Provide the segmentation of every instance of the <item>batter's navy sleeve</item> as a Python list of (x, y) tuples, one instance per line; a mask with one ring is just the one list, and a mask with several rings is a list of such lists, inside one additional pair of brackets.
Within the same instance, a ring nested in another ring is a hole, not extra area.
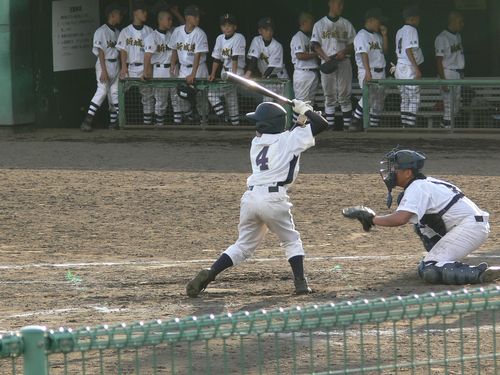
[(310, 121), (311, 130), (314, 137), (315, 136), (328, 128), (328, 124), (327, 120), (317, 113), (313, 111), (309, 110), (305, 114), (308, 118)]

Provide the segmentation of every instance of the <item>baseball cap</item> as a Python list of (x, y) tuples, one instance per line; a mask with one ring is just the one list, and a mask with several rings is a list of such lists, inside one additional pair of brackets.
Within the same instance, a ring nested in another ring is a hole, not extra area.
[(237, 23), (236, 17), (233, 15), (235, 14), (227, 13), (220, 17), (220, 25), (223, 25), (227, 23), (229, 24), (236, 25)]
[(270, 27), (270, 28), (274, 29), (274, 24), (273, 20), (269, 17), (262, 17), (258, 22), (258, 28), (263, 28)]
[(105, 11), (105, 15), (108, 16), (114, 11), (116, 10), (120, 11), (120, 13), (124, 14), (125, 12), (125, 8), (119, 4), (115, 2), (112, 3), (106, 6)]
[(403, 18), (406, 19), (410, 17), (413, 17), (420, 16), (420, 11), (418, 5), (413, 5), (406, 7), (403, 11)]
[(132, 5), (132, 10), (134, 11), (139, 10), (143, 10), (147, 11), (147, 7), (146, 3), (142, 0), (135, 0)]
[(365, 20), (372, 18), (374, 18), (378, 20), (383, 23), (386, 22), (387, 22), (387, 17), (384, 16), (380, 8), (372, 8), (368, 10), (367, 10), (365, 14)]
[(201, 11), (199, 7), (198, 6), (193, 4), (186, 7), (184, 11), (184, 16), (199, 16), (201, 15)]

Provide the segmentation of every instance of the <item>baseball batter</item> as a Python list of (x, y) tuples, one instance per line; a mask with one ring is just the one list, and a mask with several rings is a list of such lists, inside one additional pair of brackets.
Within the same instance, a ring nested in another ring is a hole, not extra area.
[(117, 128), (118, 122), (118, 82), (119, 64), (118, 57), (119, 53), (116, 47), (119, 34), (117, 27), (121, 22), (122, 18), (122, 9), (118, 4), (114, 3), (107, 6), (105, 10), (107, 23), (98, 28), (94, 34), (92, 51), (97, 57), (97, 61), (95, 66), (97, 85), (97, 89), (90, 103), (87, 114), (81, 126), (81, 131), (92, 131), (92, 121), (97, 111), (107, 96), (108, 104), (110, 111), (110, 120), (109, 127), (113, 129)]
[(300, 154), (315, 145), (315, 136), (328, 127), (325, 119), (313, 111), (311, 106), (299, 100), (293, 100), (293, 110), (307, 117), (310, 124), (295, 127), (285, 132), (287, 114), (284, 108), (277, 103), (267, 102), (259, 104), (254, 112), (247, 114), (248, 118), (256, 123), (256, 135), (252, 142), (250, 156), (253, 174), (247, 180), (248, 189), (241, 198), (239, 237), (236, 243), (227, 248), (210, 268), (200, 271), (195, 278), (188, 283), (186, 289), (188, 296), (195, 297), (211, 283), (219, 273), (228, 268), (236, 265), (251, 257), (269, 230), (277, 234), (285, 250), (288, 261), (291, 266), (294, 277), (295, 292), (300, 295), (312, 292), (305, 277), (303, 264), (304, 252), (300, 235), (295, 228), (291, 212), (292, 205), (286, 192), (298, 175)]
[[(144, 78), (147, 80), (154, 78), (170, 78), (171, 56), (172, 52), (168, 45), (170, 39), (172, 34), (171, 29), (173, 20), (170, 12), (162, 10), (158, 14), (158, 28), (145, 38), (144, 71)], [(157, 87), (153, 89), (155, 101), (155, 124), (158, 126), (163, 126), (165, 122), (165, 114), (168, 102), (168, 97), (172, 97), (173, 107), (178, 107), (175, 102), (175, 89), (161, 88)]]
[[(209, 51), (207, 36), (205, 32), (199, 27), (201, 10), (197, 5), (191, 5), (185, 8), (184, 13), (186, 24), (177, 27), (174, 31), (168, 45), (172, 50), (172, 57), (170, 71), (171, 76), (175, 77), (184, 78), (189, 85), (193, 85), (196, 78), (208, 78), (208, 69), (206, 63), (206, 55)], [(189, 102), (180, 98), (177, 96), (176, 100), (179, 107), (174, 113), (175, 121), (180, 123), (183, 115), (189, 117), (192, 115), (192, 109)], [(176, 66), (179, 62), (179, 67)]]
[[(386, 154), (382, 162), (384, 167), (381, 173), (390, 195), (393, 188), (398, 187), (405, 189), (398, 197), (398, 206), (395, 212), (388, 215), (378, 216), (370, 209), (363, 207), (354, 207), (344, 210), (344, 215), (360, 220), (367, 232), (373, 226), (395, 227), (409, 223), (413, 224), (428, 253), (418, 267), (418, 274), (424, 281), (434, 284), (452, 284), (457, 285), (487, 283), (500, 278), (500, 267), (490, 267), (485, 263), (474, 266), (463, 263), (462, 259), (482, 245), (489, 236), (489, 214), (482, 210), (457, 187), (449, 182), (425, 176), (422, 171), (426, 157), (421, 153), (411, 150), (401, 150), (395, 149)], [(390, 198), (387, 205), (390, 206)]]
[[(385, 73), (386, 61), (384, 55), (388, 50), (387, 28), (381, 23), (385, 22), (385, 18), (379, 8), (374, 8), (367, 11), (365, 15), (365, 27), (358, 32), (354, 40), (355, 58), (358, 70), (358, 79), (360, 87), (363, 88), (364, 83), (376, 79), (385, 79)], [(376, 127), (379, 125), (384, 105), (385, 93), (383, 86), (372, 86), (370, 89), (370, 127)], [(363, 99), (361, 98), (356, 107), (354, 113), (355, 122), (351, 126), (352, 130), (362, 130), (362, 125), (360, 122), (363, 116)]]
[[(145, 25), (147, 18), (147, 8), (144, 1), (136, 0), (133, 4), (133, 23), (122, 30), (118, 38), (117, 47), (120, 50), (121, 66), (120, 78), (123, 79), (127, 77), (136, 78), (140, 78), (143, 76), (144, 62), (144, 40), (153, 31), (149, 26)], [(146, 125), (152, 125), (154, 107), (153, 92), (151, 87), (144, 87), (140, 91), (142, 97), (143, 113), (143, 123)]]
[[(222, 34), (217, 37), (212, 55), (213, 60), (212, 71), (209, 77), (209, 81), (213, 81), (219, 68), (222, 66), (222, 69), (240, 75), (244, 74), (245, 63), (246, 43), (245, 37), (241, 34), (236, 32), (237, 28), (236, 16), (228, 13), (220, 17), (220, 26)], [(224, 107), (220, 97), (224, 95), (229, 118), (232, 125), (239, 125), (239, 117), (238, 100), (236, 86), (230, 86), (221, 90), (213, 91), (209, 91), (209, 100), (216, 114), (221, 117), (224, 115)]]
[(329, 14), (318, 21), (314, 24), (311, 40), (314, 49), (324, 63), (332, 59), (338, 60), (338, 67), (334, 72), (326, 74), (321, 71), (321, 81), (325, 98), (325, 116), (330, 126), (334, 125), (336, 106), (340, 105), (342, 112), (344, 129), (348, 129), (352, 120), (352, 106), (351, 101), (352, 79), (352, 69), (350, 59), (350, 55), (353, 51), (353, 44), (356, 32), (352, 24), (346, 19), (341, 16), (343, 12), (344, 4), (344, 0), (328, 0)]
[[(290, 44), (292, 63), (294, 64), (293, 85), (294, 93), (296, 99), (312, 103), (314, 103), (315, 96), (319, 85), (319, 72), (318, 59), (317, 55), (311, 47), (310, 39), (314, 22), (314, 17), (308, 13), (301, 13), (299, 17), (299, 31), (293, 37)], [(294, 112), (294, 121), (297, 121), (297, 114)]]
[[(448, 20), (448, 28), (440, 33), (436, 38), (435, 43), (435, 50), (438, 74), (441, 79), (462, 79), (464, 75), (465, 62), (462, 41), (460, 33), (464, 25), (464, 20), (462, 14), (456, 11), (452, 11), (449, 15)], [(441, 88), (444, 106), (444, 115), (441, 124), (443, 128), (451, 128), (451, 115), (456, 116), (460, 108), (461, 90), (460, 86), (445, 86)]]
[[(403, 12), (403, 16), (406, 24), (396, 33), (396, 47), (397, 63), (395, 73), (395, 78), (400, 79), (419, 79), (423, 76), (419, 67), (424, 61), (423, 54), (419, 42), (419, 37), (417, 28), (420, 22), (419, 8), (415, 6), (409, 6)], [(413, 86), (405, 85), (399, 87), (401, 98), (401, 121), (404, 127), (408, 126), (412, 127), (416, 127), (417, 114), (420, 104), (420, 86)]]

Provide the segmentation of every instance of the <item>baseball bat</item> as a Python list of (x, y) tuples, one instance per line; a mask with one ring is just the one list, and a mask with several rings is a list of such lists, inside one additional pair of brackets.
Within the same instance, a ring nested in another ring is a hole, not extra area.
[(223, 71), (221, 74), (221, 78), (224, 80), (230, 81), (241, 85), (247, 89), (254, 92), (270, 97), (276, 100), (281, 104), (285, 104), (292, 105), (292, 101), (291, 100), (268, 89), (264, 87), (258, 83), (250, 79), (245, 78), (231, 72)]

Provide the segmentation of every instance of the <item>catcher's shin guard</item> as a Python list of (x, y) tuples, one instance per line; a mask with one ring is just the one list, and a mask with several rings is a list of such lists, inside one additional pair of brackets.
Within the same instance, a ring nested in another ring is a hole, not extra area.
[(189, 297), (197, 297), (201, 291), (205, 290), (209, 283), (215, 280), (215, 272), (211, 269), (203, 269), (198, 273), (196, 277), (189, 282), (186, 287), (186, 292)]
[(294, 281), (295, 290), (295, 294), (299, 295), (304, 294), (308, 294), (313, 293), (312, 289), (308, 286), (307, 278), (299, 279), (295, 278)]
[[(419, 276), (425, 281), (432, 284), (462, 285), (471, 284), (476, 284), (491, 281), (495, 279), (494, 272), (485, 273), (488, 268), (487, 263), (481, 263), (476, 266), (471, 266), (460, 262), (448, 263), (440, 267), (436, 266), (434, 262), (420, 262), (418, 270)], [(500, 273), (496, 275), (500, 277)]]

